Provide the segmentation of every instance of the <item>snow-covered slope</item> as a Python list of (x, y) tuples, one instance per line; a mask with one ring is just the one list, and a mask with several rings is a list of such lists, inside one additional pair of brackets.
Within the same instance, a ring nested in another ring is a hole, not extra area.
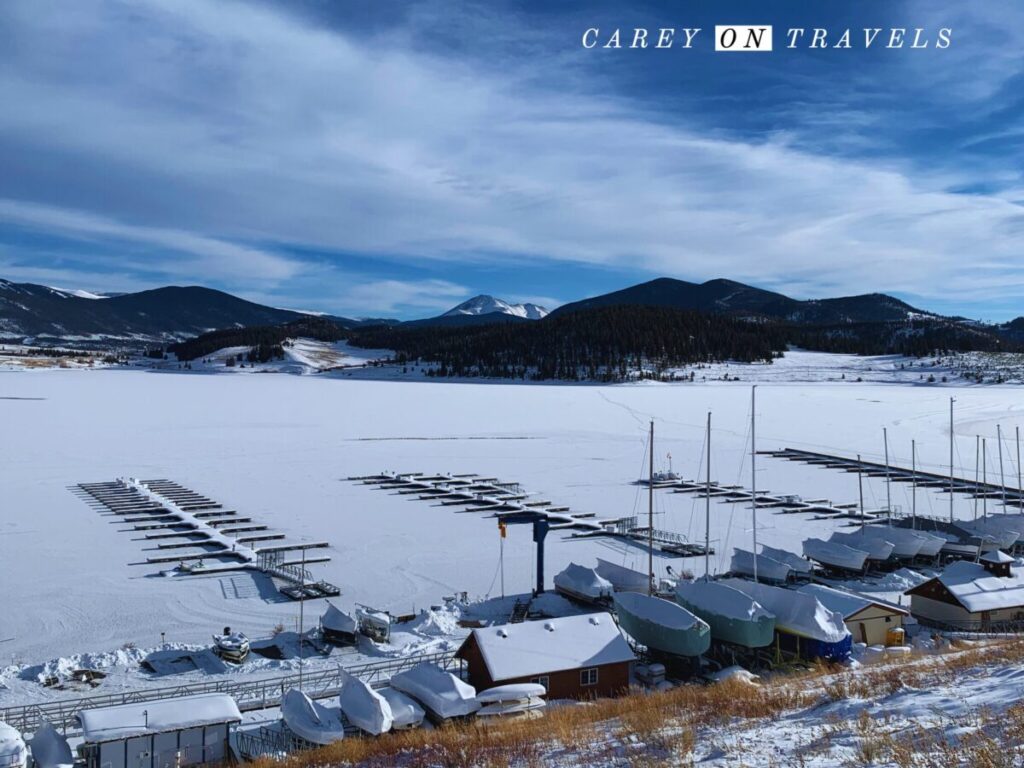
[(483, 315), (495, 313), (505, 314), (532, 320), (541, 319), (549, 313), (546, 308), (531, 303), (511, 304), (503, 300), (487, 295), (479, 295), (460, 304), (442, 315), (442, 317), (447, 317), (463, 315)]

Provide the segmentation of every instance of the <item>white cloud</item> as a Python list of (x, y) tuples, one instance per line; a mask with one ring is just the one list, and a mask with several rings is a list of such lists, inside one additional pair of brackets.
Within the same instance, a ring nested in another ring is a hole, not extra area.
[(432, 311), (443, 312), (469, 297), (469, 288), (444, 280), (433, 279), (414, 281), (388, 279), (357, 283), (339, 293), (338, 302), (352, 312), (358, 314), (404, 312), (408, 310)]
[[(919, 176), (900, 166), (822, 156), (769, 137), (760, 143), (704, 137), (683, 125), (654, 120), (629, 105), (581, 89), (576, 78), (539, 78), (545, 63), (479, 70), (467, 62), (437, 58), (380, 35), (362, 38), (316, 28), (282, 12), (241, 3), (157, 0), (127, 5), (83, 1), (77, 5), (17, 2), (6, 10), (10, 35), (22, 42), (14, 65), (0, 71), (0, 99), (19, 108), (0, 112), (0, 131), (28, 151), (57, 151), (97, 165), (97, 179), (76, 179), (80, 211), (8, 201), (5, 208), (43, 225), (164, 246), (202, 257), (191, 266), (225, 276), (245, 271), (285, 282), (303, 267), (295, 261), (233, 242), (283, 242), (364, 254), (475, 261), (529, 257), (642, 268), (652, 272), (699, 278), (725, 276), (807, 294), (892, 290), (942, 298), (1021, 295), (1024, 281), (1018, 255), (1024, 208), (1000, 197), (947, 192), (956, 179)], [(386, 311), (401, 305), (443, 310), (462, 288), (453, 283), (384, 281), (341, 292), (354, 311)], [(107, 184), (123, 184), (135, 194), (101, 195)]]

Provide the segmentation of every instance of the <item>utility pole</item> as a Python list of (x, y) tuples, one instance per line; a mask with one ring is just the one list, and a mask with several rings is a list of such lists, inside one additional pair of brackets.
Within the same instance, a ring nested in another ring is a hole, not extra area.
[[(987, 454), (986, 438), (982, 438), (982, 470), (983, 484), (987, 486), (987, 468), (986, 464)], [(988, 493), (986, 489), (983, 494), (983, 517), (987, 518), (987, 503)]]
[(979, 481), (980, 459), (980, 447), (981, 439), (980, 435), (976, 435), (976, 469), (975, 476), (974, 499), (974, 519), (977, 520), (978, 496), (980, 490)]
[(301, 692), (303, 686), (304, 632), (304, 605), (305, 601), (306, 549), (302, 549), (301, 573), (302, 593), (300, 601), (299, 642), (298, 688)]

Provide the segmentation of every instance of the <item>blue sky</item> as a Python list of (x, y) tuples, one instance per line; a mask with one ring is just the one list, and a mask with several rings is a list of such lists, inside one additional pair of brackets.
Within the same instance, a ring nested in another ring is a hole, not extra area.
[[(926, 309), (996, 320), (1024, 314), (1024, 57), (1024, 6), (1015, 1), (899, 0), (506, 3), (180, 0), (7, 0), (0, 7), (0, 277), (96, 291), (126, 291), (168, 284), (205, 284), (273, 305), (361, 316), (417, 317), (435, 314), (479, 292), (553, 305), (664, 275), (699, 281), (726, 276), (807, 299), (885, 290)], [(834, 40), (848, 27), (920, 27), (932, 41), (942, 26), (953, 30), (949, 49), (782, 50), (786, 27), (826, 27)], [(693, 50), (584, 50), (579, 42), (585, 28), (702, 27)], [(777, 50), (770, 54), (715, 54), (710, 30), (722, 23), (773, 24)]]

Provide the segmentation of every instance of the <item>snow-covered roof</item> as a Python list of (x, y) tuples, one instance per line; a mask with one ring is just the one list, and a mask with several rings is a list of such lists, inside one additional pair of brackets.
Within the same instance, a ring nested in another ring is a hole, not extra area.
[(1007, 564), (1014, 563), (1015, 559), (1000, 550), (993, 550), (981, 556), (980, 560), (984, 562), (999, 564)]
[(605, 612), (588, 614), (474, 629), (472, 635), (494, 680), (499, 681), (546, 674), (559, 671), (633, 661), (635, 657), (611, 616)]
[(902, 608), (886, 602), (876, 600), (861, 593), (840, 590), (818, 584), (808, 584), (799, 588), (799, 591), (813, 596), (829, 610), (841, 613), (846, 619), (870, 606), (878, 606), (905, 615), (909, 612)]
[(84, 741), (93, 743), (117, 740), (133, 736), (171, 731), (202, 725), (241, 721), (241, 715), (235, 702), (228, 694), (204, 694), (84, 710), (77, 715), (82, 727)]
[[(950, 564), (936, 578), (965, 609), (972, 613), (1024, 606), (1024, 568), (1010, 568), (1010, 575), (1003, 577), (992, 575), (983, 565), (965, 560), (961, 560)], [(917, 592), (921, 585), (908, 592)]]

